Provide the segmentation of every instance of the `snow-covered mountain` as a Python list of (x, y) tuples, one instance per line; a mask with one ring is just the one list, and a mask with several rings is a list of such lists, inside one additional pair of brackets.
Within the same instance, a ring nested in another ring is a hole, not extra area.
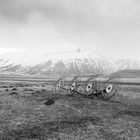
[(0, 56), (0, 70), (1, 74), (9, 74), (30, 75), (43, 75), (47, 76), (48, 75), (64, 75), (83, 74), (104, 73), (109, 73), (124, 69), (139, 69), (140, 67), (140, 63), (137, 61), (126, 59), (115, 59), (106, 57), (94, 52), (88, 52), (84, 51), (78, 50), (77, 51), (65, 52), (54, 53), (38, 52), (20, 52), (16, 53), (4, 54)]

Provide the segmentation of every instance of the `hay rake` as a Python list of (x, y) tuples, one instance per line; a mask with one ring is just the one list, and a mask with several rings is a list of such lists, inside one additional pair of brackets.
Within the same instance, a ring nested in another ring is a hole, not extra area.
[(96, 74), (98, 75), (83, 76), (79, 76), (63, 77), (59, 79), (56, 83), (55, 92), (58, 93), (62, 92), (63, 90), (68, 92), (70, 95), (77, 94), (81, 95), (85, 97), (92, 97), (101, 98), (107, 100), (111, 99), (115, 94), (116, 93), (118, 88), (118, 84), (114, 82), (113, 83), (113, 78), (104, 78), (102, 79), (98, 78), (104, 75), (102, 75)]
[(95, 74), (97, 73), (90, 75), (83, 75), (55, 77), (30, 77), (23, 77), (19, 76), (15, 77), (9, 76), (11, 77), (0, 77), (0, 81), (2, 82), (6, 81), (7, 82), (29, 82), (36, 83), (36, 82), (40, 83), (44, 83), (44, 85), (51, 85), (51, 90), (53, 86), (53, 88), (55, 93), (59, 94), (64, 92), (62, 91), (64, 91), (71, 95), (76, 94), (83, 95), (81, 96), (88, 97), (94, 97), (103, 99), (108, 100), (112, 98), (118, 90), (119, 86), (122, 85), (140, 85), (140, 70), (121, 70), (114, 73), (108, 74)]
[(1, 77), (0, 80), (3, 81), (16, 81), (27, 82), (25, 81), (32, 82), (42, 82), (48, 84), (53, 85), (55, 91), (54, 92), (58, 94), (63, 93), (61, 92), (65, 91), (70, 95), (77, 94), (81, 95), (85, 97), (94, 97), (108, 100), (112, 98), (115, 94), (116, 93), (118, 88), (118, 84), (114, 82), (113, 78), (110, 77), (112, 76), (105, 77), (108, 75), (99, 74), (96, 74), (92, 75), (86, 75), (78, 76), (80, 75), (72, 76), (53, 77), (48, 78), (32, 77)]

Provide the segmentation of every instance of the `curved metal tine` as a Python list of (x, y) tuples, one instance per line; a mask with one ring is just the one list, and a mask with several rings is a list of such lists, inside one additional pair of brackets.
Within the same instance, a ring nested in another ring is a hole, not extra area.
[(116, 87), (119, 88), (119, 82), (114, 80), (113, 82), (113, 79), (118, 78), (116, 79), (120, 78), (120, 75), (116, 74), (111, 74), (110, 78), (105, 82), (109, 82), (110, 81), (118, 86)]
[(71, 83), (72, 83), (80, 76), (75, 76)]
[(60, 88), (64, 90), (68, 91), (70, 90), (64, 87), (65, 85), (66, 80), (66, 76), (64, 76), (61, 78), (63, 82), (61, 87)]
[(86, 82), (88, 82), (94, 78), (96, 78), (100, 76), (99, 74), (95, 75), (91, 75), (93, 76), (89, 78)]
[[(69, 81), (67, 81), (68, 79), (67, 78), (69, 77), (66, 76), (64, 76), (60, 78), (58, 82), (61, 81), (62, 81), (62, 83), (60, 87), (60, 89), (68, 91), (70, 91), (70, 88), (66, 88), (65, 86), (66, 84), (64, 83)], [(73, 78), (72, 82), (74, 80)]]

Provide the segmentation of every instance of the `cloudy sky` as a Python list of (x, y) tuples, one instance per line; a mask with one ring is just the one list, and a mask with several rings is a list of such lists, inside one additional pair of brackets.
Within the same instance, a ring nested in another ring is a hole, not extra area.
[(140, 0), (0, 0), (0, 52), (12, 52), (22, 50), (33, 50), (49, 52), (52, 51), (66, 51), (73, 50), (77, 48), (80, 48), (84, 50), (95, 51), (99, 52), (106, 55), (118, 57), (122, 57), (135, 58), (140, 60)]

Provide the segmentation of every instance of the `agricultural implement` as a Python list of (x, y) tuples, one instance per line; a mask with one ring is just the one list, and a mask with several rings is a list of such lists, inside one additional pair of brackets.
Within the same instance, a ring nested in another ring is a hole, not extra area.
[(68, 77), (65, 76), (60, 78), (55, 84), (55, 92), (58, 93), (62, 93), (64, 91), (68, 92), (70, 95), (77, 94), (78, 94), (85, 97), (92, 97), (101, 98), (107, 100), (111, 99), (115, 94), (116, 93), (118, 88), (118, 84), (113, 81), (113, 78), (109, 77), (108, 78), (103, 75), (95, 74), (97, 75), (93, 75), (77, 76), (72, 76)]
[(115, 82), (115, 78), (110, 76), (111, 75), (96, 74), (92, 74), (94, 75), (80, 75), (72, 76), (54, 77), (47, 78), (33, 77), (2, 77), (1, 76), (0, 81), (5, 81), (14, 82), (12, 81), (18, 82), (16, 81), (25, 82), (42, 82), (46, 84), (47, 85), (49, 84), (53, 86), (54, 88), (54, 92), (58, 94), (60, 94), (64, 92), (66, 93), (66, 91), (69, 95), (78, 94), (85, 97), (90, 98), (99, 98), (107, 100), (111, 99), (115, 94), (117, 91), (118, 87), (118, 83)]

